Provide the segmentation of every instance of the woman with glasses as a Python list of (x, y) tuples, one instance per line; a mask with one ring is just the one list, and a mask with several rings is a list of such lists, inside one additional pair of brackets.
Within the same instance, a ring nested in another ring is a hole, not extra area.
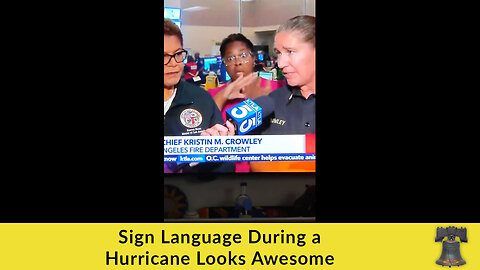
[[(205, 136), (212, 135), (234, 135), (234, 126), (230, 123), (226, 123), (227, 127), (222, 126), (223, 120), (219, 110), (212, 98), (205, 90), (195, 85), (185, 82), (182, 78), (184, 66), (183, 62), (187, 56), (187, 52), (183, 48), (183, 37), (179, 28), (170, 20), (164, 19), (164, 136), (196, 136), (201, 135)], [(232, 172), (234, 168), (233, 163), (203, 163), (197, 166), (188, 166), (180, 168), (184, 172)], [(178, 172), (181, 170), (172, 163), (164, 163), (164, 172)]]
[(226, 110), (248, 98), (254, 99), (260, 96), (267, 95), (272, 91), (284, 85), (285, 81), (275, 81), (269, 80), (259, 77), (254, 73), (255, 59), (253, 52), (253, 45), (251, 41), (240, 33), (230, 34), (230, 35), (222, 41), (220, 48), (221, 57), (231, 81), (220, 87), (208, 90), (213, 97), (215, 101), (222, 113), (222, 117), (226, 120), (225, 115)]
[[(255, 57), (253, 53), (253, 45), (251, 41), (240, 33), (230, 34), (230, 35), (221, 42), (220, 51), (222, 60), (226, 68), (227, 73), (231, 77), (231, 81), (220, 87), (208, 90), (221, 112), (223, 119), (226, 120), (226, 110), (248, 98), (254, 99), (260, 96), (267, 95), (273, 91), (286, 84), (284, 81), (273, 81), (259, 77), (254, 73), (255, 61)], [(248, 162), (237, 162), (235, 172), (250, 172)]]

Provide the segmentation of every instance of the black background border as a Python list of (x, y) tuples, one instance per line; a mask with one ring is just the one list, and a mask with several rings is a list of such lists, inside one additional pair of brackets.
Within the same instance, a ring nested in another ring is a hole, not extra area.
[[(478, 179), (476, 154), (474, 110), (476, 105), (472, 97), (473, 59), (470, 39), (472, 24), (461, 6), (462, 17), (456, 7), (427, 6), (391, 4), (387, 6), (329, 6), (317, 3), (317, 166), (317, 222), (472, 222), (475, 218), (472, 210), (475, 193), (474, 180)], [(0, 222), (161, 222), (163, 184), (159, 152), (162, 133), (158, 89), (161, 79), (159, 22), (159, 6), (127, 5), (70, 6), (68, 14), (43, 6), (38, 10), (22, 10), (11, 17), (4, 86), (6, 105), (4, 115), (4, 155)]]

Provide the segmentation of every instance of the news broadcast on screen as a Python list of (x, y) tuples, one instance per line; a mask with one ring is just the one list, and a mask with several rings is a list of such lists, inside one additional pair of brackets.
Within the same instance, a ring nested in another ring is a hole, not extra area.
[(182, 25), (182, 16), (178, 14), (178, 9), (173, 8), (165, 10), (164, 29), (164, 173), (239, 173), (262, 172), (315, 172), (315, 17), (307, 15), (294, 16), (278, 26), (270, 44), (261, 44), (252, 37), (239, 32), (230, 33), (220, 37), (210, 51), (196, 52), (195, 48), (185, 46)]
[(227, 110), (227, 120), (235, 126), (235, 136), (189, 136), (188, 132), (196, 133), (197, 127), (203, 119), (201, 114), (194, 110), (187, 110), (180, 116), (182, 124), (189, 127), (183, 136), (164, 136), (164, 162), (167, 166), (178, 167), (177, 171), (172, 169), (172, 173), (179, 172), (182, 168), (199, 165), (201, 163), (241, 163), (257, 171), (281, 172), (288, 168), (289, 170), (314, 172), (315, 150), (315, 134), (256, 135), (256, 129), (261, 129), (265, 121), (269, 121), (268, 125), (285, 125), (285, 120), (267, 117), (274, 112), (273, 104), (267, 95), (259, 98), (255, 101), (248, 99)]

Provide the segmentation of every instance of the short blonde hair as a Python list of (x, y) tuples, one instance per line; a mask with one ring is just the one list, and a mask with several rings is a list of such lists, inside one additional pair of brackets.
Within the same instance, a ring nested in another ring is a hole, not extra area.
[(283, 31), (295, 31), (301, 34), (304, 41), (313, 44), (315, 47), (315, 17), (307, 15), (300, 15), (302, 16), (297, 16), (290, 19), (285, 23), (278, 28), (277, 34)]

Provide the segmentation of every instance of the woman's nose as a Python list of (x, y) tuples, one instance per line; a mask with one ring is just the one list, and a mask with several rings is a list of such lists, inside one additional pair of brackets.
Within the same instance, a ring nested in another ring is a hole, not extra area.
[(173, 67), (177, 65), (178, 64), (175, 60), (175, 59), (172, 58), (166, 66)]
[(277, 61), (278, 66), (281, 70), (282, 69), (286, 66), (288, 65), (288, 61), (287, 57), (280, 55), (279, 54)]

